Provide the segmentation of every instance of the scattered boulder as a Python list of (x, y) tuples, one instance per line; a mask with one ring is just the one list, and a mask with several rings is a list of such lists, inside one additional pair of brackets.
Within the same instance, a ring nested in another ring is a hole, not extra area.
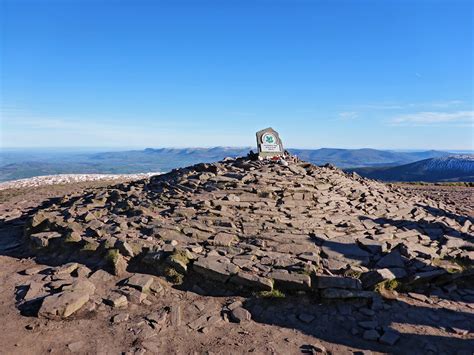
[(379, 343), (380, 341), (383, 345), (384, 344), (392, 346), (396, 344), (400, 338), (400, 334), (398, 332), (388, 329), (389, 330), (385, 330), (384, 334), (379, 338)]
[(320, 289), (331, 288), (357, 289), (355, 290), (361, 289), (362, 284), (360, 280), (355, 278), (336, 276), (329, 276), (319, 275), (315, 277), (316, 279), (315, 288)]
[(259, 291), (271, 291), (273, 288), (273, 282), (271, 279), (262, 277), (252, 274), (250, 274), (245, 272), (239, 271), (237, 274), (232, 276), (230, 280), (231, 283)]
[(128, 321), (129, 317), (129, 314), (127, 313), (120, 313), (115, 315), (114, 315), (111, 320), (114, 324), (122, 323)]
[(202, 275), (212, 280), (222, 282), (227, 282), (231, 276), (237, 274), (239, 269), (236, 265), (232, 264), (229, 259), (221, 257), (215, 256), (199, 257), (198, 260), (193, 263), (193, 270), (197, 273)]
[(392, 267), (399, 268), (403, 268), (405, 265), (404, 260), (398, 250), (392, 250), (391, 252), (384, 256), (377, 262), (376, 266), (380, 268), (388, 268)]
[(370, 288), (382, 282), (386, 281), (390, 281), (395, 279), (399, 279), (405, 277), (408, 273), (402, 268), (382, 268), (384, 269), (379, 269), (367, 272), (361, 275), (360, 279), (362, 282), (364, 288)]
[(50, 244), (52, 240), (56, 240), (62, 237), (61, 233), (56, 232), (52, 231), (54, 232), (43, 232), (39, 233), (31, 234), (29, 238), (34, 248), (43, 249), (41, 248), (46, 248), (51, 245)]
[(41, 317), (54, 319), (59, 318), (67, 318), (79, 310), (89, 301), (90, 295), (86, 290), (68, 290), (45, 297), (38, 314)]
[(300, 290), (305, 291), (309, 290), (311, 287), (311, 279), (309, 275), (296, 273), (287, 273), (280, 271), (274, 271), (270, 273), (269, 272), (268, 277), (272, 279), (276, 288), (283, 290), (291, 290), (296, 291)]
[(251, 313), (242, 307), (238, 307), (234, 309), (233, 309), (230, 314), (231, 318), (232, 321), (238, 323), (246, 322), (251, 320)]
[(376, 341), (379, 339), (380, 335), (377, 330), (372, 329), (371, 330), (367, 330), (363, 332), (363, 339), (372, 341)]
[(154, 281), (154, 280), (153, 276), (144, 274), (135, 274), (128, 278), (125, 282), (125, 284), (140, 291), (145, 293), (150, 291), (150, 287), (151, 287)]
[(115, 308), (126, 307), (127, 307), (128, 303), (127, 297), (121, 293), (119, 292), (111, 292), (108, 296), (104, 298), (104, 303), (105, 303)]

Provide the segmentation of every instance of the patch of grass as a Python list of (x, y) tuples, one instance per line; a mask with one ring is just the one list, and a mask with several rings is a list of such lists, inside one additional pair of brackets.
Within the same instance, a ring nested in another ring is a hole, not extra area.
[(178, 250), (171, 254), (168, 259), (167, 263), (178, 272), (184, 275), (187, 271), (187, 265), (189, 264), (190, 260), (185, 250)]
[(306, 268), (300, 269), (296, 272), (299, 274), (306, 275), (311, 277), (315, 272), (314, 268), (312, 266), (308, 266), (308, 265), (304, 267)]
[(450, 274), (454, 274), (461, 271), (458, 271), (460, 270), (453, 268), (449, 268), (449, 267), (445, 270)]
[(402, 286), (402, 284), (400, 282), (395, 279), (391, 280), (387, 280), (376, 285), (374, 290), (380, 293), (383, 290), (391, 290), (389, 291), (399, 290)]
[(74, 232), (69, 232), (66, 236), (64, 240), (65, 243), (76, 243), (81, 241), (81, 235), (77, 232), (76, 232), (72, 231)]
[(344, 274), (345, 277), (349, 277), (357, 279), (359, 279), (362, 274), (362, 272), (361, 271), (351, 270), (353, 269), (349, 269), (345, 271)]
[(281, 291), (277, 289), (273, 289), (272, 291), (261, 291), (257, 293), (256, 292), (256, 297), (260, 298), (273, 299), (281, 299), (286, 297), (286, 295)]
[[(107, 238), (102, 242), (103, 246), (103, 248), (108, 249), (110, 249), (114, 247), (116, 242), (116, 239), (109, 239)], [(95, 231), (99, 238), (100, 237), (103, 235), (99, 235), (99, 233), (102, 234), (102, 231), (100, 230), (96, 230), (98, 231)]]
[(135, 243), (131, 242), (133, 243), (129, 243), (130, 246), (134, 254), (134, 255), (138, 255), (142, 253), (142, 247), (139, 243)]
[(388, 290), (396, 290), (398, 287), (399, 289), (400, 283), (395, 279), (391, 280), (387, 280), (385, 283), (384, 287)]
[(109, 249), (106, 253), (105, 258), (106, 262), (110, 265), (112, 265), (112, 266), (116, 264), (119, 258), (119, 250), (117, 249)]
[(85, 241), (85, 242), (81, 249), (79, 250), (82, 252), (89, 252), (91, 253), (97, 251), (98, 247), (99, 249), (99, 244), (98, 242), (90, 241)]
[(180, 273), (175, 269), (171, 267), (166, 267), (164, 271), (164, 274), (167, 279), (171, 282), (178, 285), (182, 284), (184, 280), (184, 275)]
[(170, 255), (170, 259), (175, 262), (177, 262), (186, 265), (189, 263), (189, 259), (187, 255), (186, 251), (182, 250), (177, 250), (177, 251)]

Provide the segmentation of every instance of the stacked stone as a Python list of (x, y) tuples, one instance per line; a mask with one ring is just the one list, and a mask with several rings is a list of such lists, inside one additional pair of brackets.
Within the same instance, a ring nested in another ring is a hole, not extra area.
[(388, 185), (349, 174), (330, 166), (318, 167), (291, 157), (285, 161), (257, 160), (246, 158), (230, 158), (211, 164), (199, 164), (147, 179), (89, 191), (81, 196), (67, 196), (38, 212), (31, 220), (26, 232), (32, 246), (42, 255), (74, 259), (86, 258), (104, 263), (117, 275), (122, 274), (130, 262), (143, 271), (173, 277), (180, 280), (184, 277), (195, 280), (199, 284), (224, 284), (229, 287), (262, 291), (280, 290), (297, 291), (316, 291), (325, 298), (369, 297), (372, 289), (382, 282), (395, 279), (422, 282), (442, 278), (453, 274), (453, 270), (465, 272), (474, 259), (473, 225), (471, 218), (457, 215), (451, 207)]

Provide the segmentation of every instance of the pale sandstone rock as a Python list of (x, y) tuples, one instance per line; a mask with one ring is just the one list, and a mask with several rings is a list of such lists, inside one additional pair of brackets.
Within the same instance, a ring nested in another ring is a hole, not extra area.
[(73, 314), (86, 304), (89, 300), (90, 295), (87, 291), (83, 290), (79, 290), (73, 291), (64, 291), (60, 293), (49, 296), (44, 299), (38, 314), (40, 317), (49, 318), (66, 318)]

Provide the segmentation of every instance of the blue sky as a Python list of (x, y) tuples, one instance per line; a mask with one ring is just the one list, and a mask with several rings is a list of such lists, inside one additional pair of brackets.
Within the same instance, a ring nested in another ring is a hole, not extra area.
[(474, 95), (473, 20), (474, 4), (471, 0), (416, 0), (246, 1), (40, 0), (1, 0), (1, 138), (3, 147), (132, 147), (235, 146), (254, 145), (254, 132), (270, 125), (280, 132), (286, 146), (301, 148), (337, 147), (346, 148), (429, 149), (473, 149)]

